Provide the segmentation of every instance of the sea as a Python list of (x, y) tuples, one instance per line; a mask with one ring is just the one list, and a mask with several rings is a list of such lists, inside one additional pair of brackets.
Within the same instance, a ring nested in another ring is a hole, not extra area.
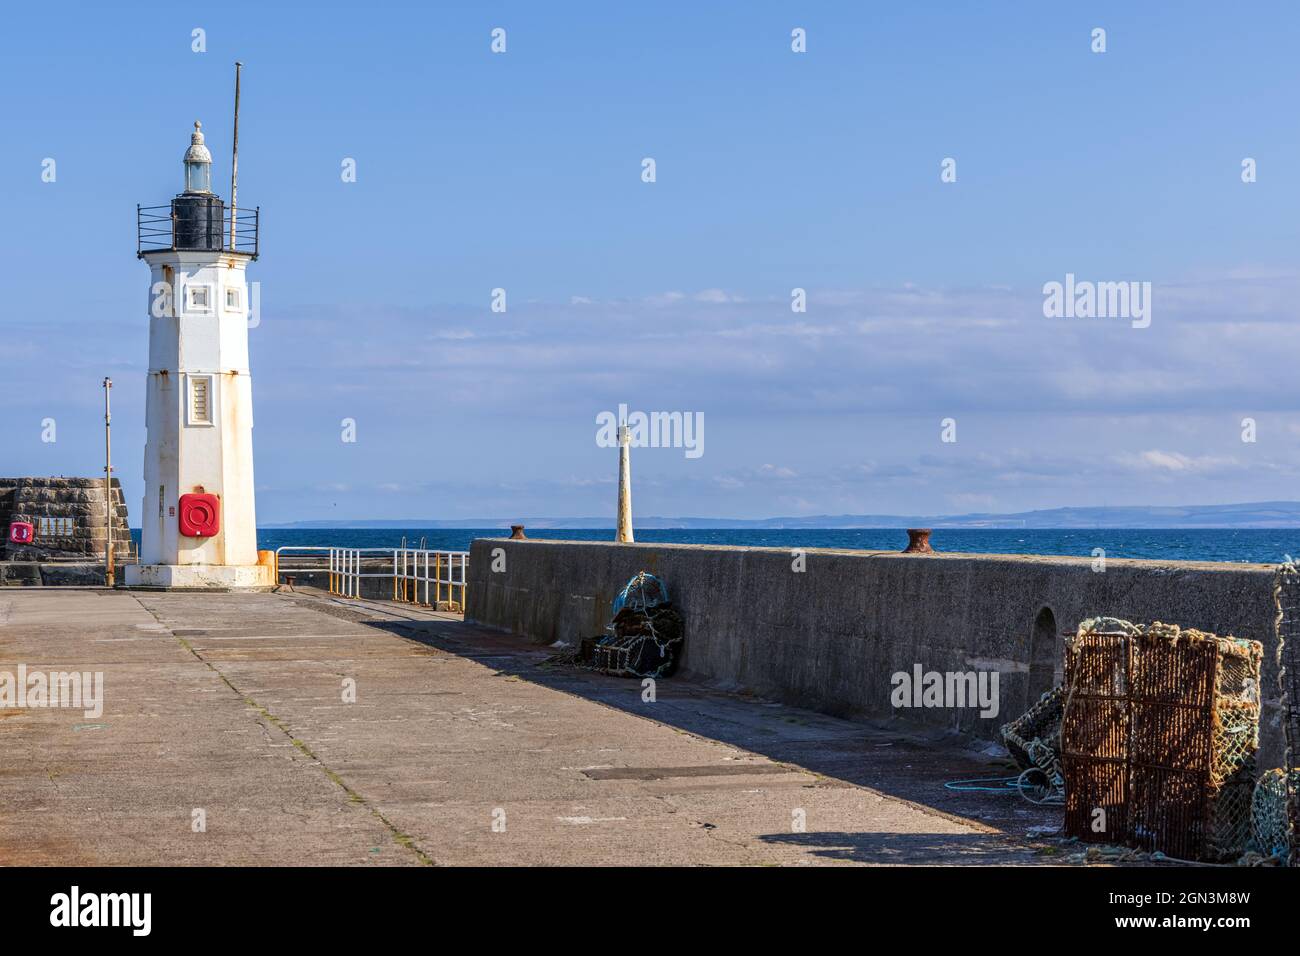
[[(1102, 548), (1107, 559), (1147, 559), (1277, 564), (1300, 555), (1300, 529), (950, 529), (936, 528), (930, 539), (935, 550), (946, 552), (1055, 555), (1093, 557), (1095, 549)], [(679, 543), (784, 548), (831, 548), (873, 550), (903, 550), (908, 540), (903, 529), (637, 529), (636, 541), (647, 543)], [(258, 531), (258, 548), (272, 550), (284, 546), (325, 546), (367, 548), (412, 547), (464, 551), (475, 538), (508, 537), (509, 531), (498, 528), (472, 529), (264, 529)], [(612, 529), (538, 529), (527, 532), (530, 537), (565, 540), (613, 540)]]

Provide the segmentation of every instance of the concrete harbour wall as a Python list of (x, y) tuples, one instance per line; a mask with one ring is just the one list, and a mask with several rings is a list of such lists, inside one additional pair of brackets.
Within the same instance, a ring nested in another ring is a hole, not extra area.
[[(1275, 656), (1273, 567), (1264, 565), (1108, 560), (1102, 573), (1086, 558), (955, 554), (907, 555), (897, 553), (808, 549), (804, 571), (794, 571), (795, 556), (787, 549), (478, 538), (471, 546), (466, 617), (546, 644), (602, 634), (613, 598), (631, 576), (642, 569), (662, 577), (687, 623), (683, 668), (695, 676), (833, 714), (915, 720), (989, 737), (1061, 678), (1063, 637), (1089, 616), (1110, 615), (1138, 622), (1160, 621), (1261, 642), (1264, 646), (1261, 765), (1279, 766), (1282, 750)], [(995, 670), (999, 673), (1000, 713), (983, 719), (976, 708), (892, 708), (892, 674), (912, 671), (917, 664), (927, 671), (952, 672)]]
[(49, 562), (23, 561), (18, 562), (0, 561), (0, 587), (19, 586), (44, 587), (105, 587), (105, 571), (102, 562), (75, 562), (71, 561)]

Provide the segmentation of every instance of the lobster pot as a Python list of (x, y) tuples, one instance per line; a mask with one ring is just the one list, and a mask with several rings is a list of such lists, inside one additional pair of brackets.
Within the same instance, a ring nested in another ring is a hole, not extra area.
[(592, 664), (594, 668), (618, 676), (639, 676), (644, 673), (653, 672), (662, 664), (662, 656), (655, 653), (657, 649), (653, 642), (642, 636), (616, 639), (597, 646), (593, 649)]
[(1251, 805), (1258, 741), (1261, 644), (1156, 623), (1142, 628), (1119, 621), (1120, 627), (1084, 622), (1067, 653), (1065, 676), (1066, 699), (1062, 725), (1062, 755), (1066, 792), (1065, 832), (1081, 841), (1120, 844), (1177, 858), (1216, 861), (1236, 858), (1245, 850), (1250, 837)]
[(1059, 686), (1044, 693), (1036, 703), (1020, 717), (1000, 728), (1004, 743), (1013, 759), (1022, 770), (1037, 769), (1049, 775), (1058, 770), (1061, 726), (1064, 698), (1064, 688)]
[(671, 605), (662, 604), (643, 610), (627, 605), (616, 614), (611, 625), (612, 633), (597, 640), (592, 648), (591, 663), (595, 668), (617, 676), (670, 677), (677, 668), (684, 632), (682, 616)]

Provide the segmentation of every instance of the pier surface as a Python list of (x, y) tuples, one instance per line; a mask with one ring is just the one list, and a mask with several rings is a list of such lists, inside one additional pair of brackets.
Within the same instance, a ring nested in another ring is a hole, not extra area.
[(56, 589), (0, 590), (0, 671), (103, 671), (104, 713), (88, 718), (80, 709), (0, 709), (0, 857), (6, 864), (141, 865), (713, 864), (1033, 864), (1062, 859), (1029, 839), (1030, 827), (1059, 825), (1059, 812), (1032, 806), (1011, 794), (956, 793), (941, 786), (952, 778), (1004, 775), (1009, 771), (955, 735), (919, 737), (895, 727), (846, 721), (675, 678), (658, 682), (655, 701), (643, 700), (642, 684), (556, 664), (550, 650), (443, 614), (402, 605), (336, 600), (319, 593), (197, 594)]

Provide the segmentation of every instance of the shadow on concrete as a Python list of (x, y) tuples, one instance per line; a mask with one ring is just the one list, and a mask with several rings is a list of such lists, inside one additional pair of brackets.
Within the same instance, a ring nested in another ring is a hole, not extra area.
[[(764, 843), (799, 846), (816, 856), (839, 862), (878, 865), (989, 865), (990, 838), (983, 834), (911, 833), (879, 832), (822, 832), (765, 834), (759, 837)], [(1008, 862), (1000, 858), (997, 862)]]
[(368, 625), (480, 663), (507, 676), (515, 677), (804, 769), (825, 779), (822, 785), (848, 784), (865, 787), (989, 830), (986, 834), (963, 835), (931, 834), (828, 833), (772, 835), (771, 840), (825, 841), (825, 855), (878, 862), (916, 862), (933, 848), (934, 862), (992, 862), (986, 857), (1041, 843), (1041, 837), (1027, 832), (1032, 828), (1053, 831), (1061, 825), (1061, 808), (1032, 805), (1013, 791), (958, 791), (944, 787), (946, 781), (975, 778), (1000, 778), (1015, 774), (1010, 759), (986, 754), (989, 742), (915, 727), (901, 721), (884, 723), (844, 719), (714, 687), (685, 675), (657, 681), (654, 701), (644, 700), (641, 680), (604, 675), (559, 661), (556, 649), (540, 647), (518, 637), (467, 622), (369, 619)]

